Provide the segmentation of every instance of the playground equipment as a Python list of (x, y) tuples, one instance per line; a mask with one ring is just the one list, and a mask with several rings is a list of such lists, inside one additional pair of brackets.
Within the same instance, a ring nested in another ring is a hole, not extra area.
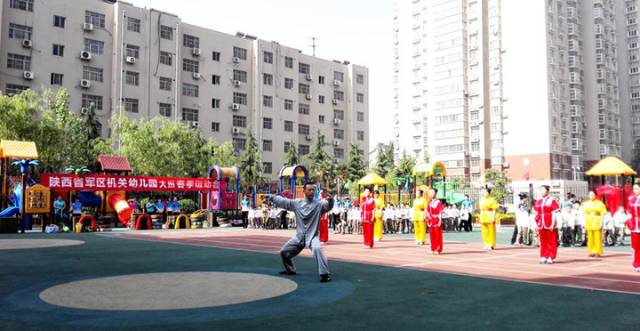
[(375, 173), (371, 173), (358, 181), (358, 195), (359, 199), (362, 199), (361, 192), (360, 193), (361, 187), (371, 187), (375, 190), (379, 190), (379, 187), (382, 186), (384, 187), (384, 194), (381, 193), (383, 199), (387, 192), (387, 181)]
[[(231, 167), (225, 168), (215, 165), (209, 169), (209, 178), (212, 183), (209, 193), (209, 199), (208, 210), (213, 211), (237, 211), (239, 203), (240, 171), (237, 167)], [(233, 185), (229, 184), (233, 179)]]
[[(308, 170), (302, 165), (295, 165), (291, 166), (285, 166), (281, 168), (279, 175), (279, 192), (283, 193), (287, 190), (291, 192), (291, 198), (296, 199), (300, 199), (304, 198), (304, 185), (308, 180)], [(285, 180), (289, 182), (285, 184)]]
[(116, 212), (118, 219), (122, 222), (125, 227), (127, 227), (132, 215), (133, 211), (128, 202), (123, 195), (119, 194), (113, 194), (108, 198), (109, 205), (113, 207)]
[[(605, 201), (608, 208), (611, 213), (614, 213), (618, 206), (625, 206), (625, 196), (630, 195), (631, 187), (625, 187), (626, 179), (628, 176), (633, 177), (637, 175), (636, 171), (619, 159), (615, 157), (606, 157), (595, 164), (590, 170), (586, 172), (586, 176), (596, 177), (600, 177), (601, 181), (601, 187), (596, 190), (599, 197), (607, 197)], [(622, 180), (622, 188), (613, 188), (615, 187), (605, 185), (605, 176), (616, 177), (620, 176)]]
[[(446, 176), (447, 170), (443, 163), (439, 162), (435, 162), (431, 163), (424, 163), (418, 164), (413, 168), (414, 184), (414, 195), (415, 195), (417, 187), (424, 185), (427, 187), (433, 187), (438, 189), (438, 198), (443, 199), (447, 199), (446, 184)], [(425, 180), (420, 181), (421, 177)]]

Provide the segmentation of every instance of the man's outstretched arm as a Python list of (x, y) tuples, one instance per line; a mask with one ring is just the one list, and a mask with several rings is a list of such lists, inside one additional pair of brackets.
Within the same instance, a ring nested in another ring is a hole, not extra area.
[(286, 198), (276, 195), (273, 195), (268, 197), (268, 201), (274, 204), (277, 208), (282, 208), (289, 211), (295, 211), (295, 200), (290, 199)]

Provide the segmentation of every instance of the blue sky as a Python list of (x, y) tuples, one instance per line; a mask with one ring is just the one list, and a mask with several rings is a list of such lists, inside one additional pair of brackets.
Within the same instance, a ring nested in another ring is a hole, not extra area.
[(300, 49), (305, 53), (311, 54), (311, 37), (318, 37), (316, 55), (323, 58), (349, 61), (369, 67), (370, 73), (370, 108), (371, 116), (370, 135), (372, 148), (380, 141), (386, 142), (391, 139), (391, 124), (392, 66), (392, 55), (391, 0), (243, 0), (224, 1), (214, 0), (127, 0), (137, 6), (150, 7), (179, 15), (183, 21), (232, 34), (239, 31), (258, 36), (262, 39), (278, 41), (282, 44)]

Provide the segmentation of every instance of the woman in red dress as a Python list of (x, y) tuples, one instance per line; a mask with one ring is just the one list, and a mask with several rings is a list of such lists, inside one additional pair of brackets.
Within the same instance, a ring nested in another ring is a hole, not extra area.
[(628, 199), (627, 204), (627, 211), (631, 214), (631, 218), (627, 220), (626, 225), (631, 232), (631, 243), (633, 254), (633, 268), (638, 272), (640, 272), (640, 185), (633, 185), (633, 195)]
[(441, 201), (437, 197), (437, 190), (432, 187), (429, 191), (429, 202), (427, 206), (427, 224), (429, 227), (429, 232), (431, 247), (431, 253), (434, 255), (440, 255), (443, 250), (443, 241), (442, 218), (443, 205)]
[(557, 228), (557, 224), (554, 214), (560, 209), (557, 201), (550, 196), (550, 187), (544, 184), (541, 188), (541, 192), (542, 198), (535, 201), (534, 208), (536, 214), (535, 219), (538, 227), (540, 244), (540, 263), (552, 264), (557, 255), (557, 239), (558, 235)]
[(374, 223), (375, 201), (371, 196), (371, 191), (367, 188), (364, 192), (362, 200), (360, 205), (361, 209), (361, 219), (364, 242), (365, 247), (373, 248), (374, 244), (373, 231)]

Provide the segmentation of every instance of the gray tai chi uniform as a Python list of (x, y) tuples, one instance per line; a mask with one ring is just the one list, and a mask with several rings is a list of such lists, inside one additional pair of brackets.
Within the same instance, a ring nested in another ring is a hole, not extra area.
[(329, 211), (333, 208), (333, 199), (313, 201), (303, 200), (293, 200), (278, 196), (274, 196), (269, 200), (278, 207), (295, 213), (296, 221), (296, 234), (281, 248), (280, 253), (285, 269), (289, 272), (294, 272), (296, 271), (292, 258), (296, 256), (306, 247), (310, 248), (318, 266), (318, 270), (320, 275), (330, 274), (327, 260), (322, 251), (320, 242), (318, 236), (318, 231), (321, 215)]

